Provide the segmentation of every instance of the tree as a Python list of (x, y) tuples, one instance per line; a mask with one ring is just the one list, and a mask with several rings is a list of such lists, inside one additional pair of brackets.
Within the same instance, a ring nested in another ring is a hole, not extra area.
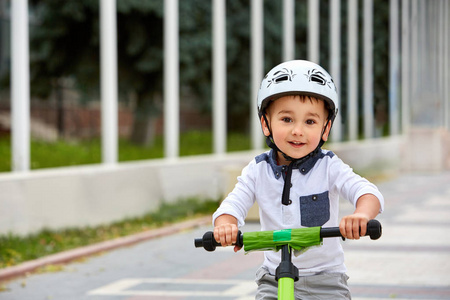
[[(31, 94), (46, 99), (51, 92), (61, 90), (64, 77), (75, 83), (75, 88), (84, 95), (83, 99), (98, 98), (99, 90), (99, 2), (94, 0), (62, 1), (44, 0), (31, 0), (32, 19), (30, 31), (31, 49)], [(161, 113), (164, 51), (163, 46), (163, 0), (117, 0), (119, 91), (120, 100), (125, 101), (131, 93), (136, 100), (132, 140), (143, 145), (151, 143), (153, 120)], [(180, 65), (181, 102), (188, 96), (193, 99), (197, 108), (209, 114), (212, 106), (211, 80), (212, 66), (212, 1), (198, 0), (179, 0)], [(257, 112), (250, 112), (249, 101), (257, 101), (250, 98), (250, 0), (226, 0), (227, 46), (227, 90), (228, 128), (232, 130), (243, 130), (242, 124), (248, 124), (249, 116)], [(264, 72), (282, 61), (282, 1), (264, 1)], [(296, 58), (306, 59), (307, 29), (307, 1), (296, 1)], [(321, 6), (321, 63), (328, 68), (328, 1)], [(384, 65), (379, 63), (375, 65), (375, 87), (387, 87), (387, 80), (383, 70), (387, 70), (387, 61)], [(388, 15), (388, 1), (376, 2), (375, 24), (383, 23)], [(374, 53), (385, 58), (387, 35), (375, 35)], [(342, 30), (342, 66), (345, 71), (345, 30)], [(342, 28), (345, 28), (346, 6), (342, 5)], [(385, 101), (377, 88), (376, 101)], [(342, 89), (345, 97), (345, 76), (343, 76)]]
[[(46, 99), (51, 92), (61, 88), (59, 79), (66, 77), (73, 78), (77, 89), (86, 95), (98, 97), (99, 88), (99, 2), (90, 0), (59, 2), (47, 0), (36, 0), (31, 3), (35, 21), (30, 31), (31, 45), (31, 94)], [(157, 1), (117, 1), (117, 10), (119, 94), (121, 99), (127, 99), (130, 93), (135, 94), (136, 104), (134, 114), (134, 124), (131, 138), (135, 143), (148, 144), (152, 141), (153, 116), (159, 115), (161, 109), (163, 60), (163, 0)], [(211, 6), (209, 2), (197, 0), (180, 1), (180, 55), (181, 83), (201, 99), (209, 99), (199, 103), (209, 109), (206, 103), (210, 100), (211, 48)]]
[[(60, 2), (48, 0), (32, 1), (32, 8), (35, 14), (35, 22), (30, 30), (31, 62), (31, 94), (43, 98), (48, 97), (51, 92), (60, 88), (58, 79), (66, 77), (73, 78), (77, 89), (85, 95), (98, 97), (99, 87), (99, 2), (90, 0)], [(130, 90), (136, 95), (135, 123), (132, 138), (135, 142), (148, 143), (148, 136), (143, 134), (141, 128), (148, 128), (145, 123), (147, 118), (161, 94), (162, 44), (162, 1), (119, 1), (117, 6), (118, 12), (118, 46), (119, 90), (122, 99), (128, 95)]]

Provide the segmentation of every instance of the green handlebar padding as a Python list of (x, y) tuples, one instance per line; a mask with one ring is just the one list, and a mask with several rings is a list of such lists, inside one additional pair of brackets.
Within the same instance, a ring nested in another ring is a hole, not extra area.
[(291, 237), (292, 229), (286, 229), (282, 230), (279, 230), (273, 231), (273, 241), (276, 242), (283, 242), (290, 241), (291, 239)]
[(322, 239), (320, 236), (320, 231), (321, 227), (310, 227), (306, 228), (288, 229), (272, 231), (248, 232), (243, 234), (243, 238), (244, 250), (247, 252), (257, 250), (267, 251), (266, 250), (278, 251), (282, 246), (287, 244), (295, 250), (305, 250), (309, 247), (314, 246), (321, 245)]

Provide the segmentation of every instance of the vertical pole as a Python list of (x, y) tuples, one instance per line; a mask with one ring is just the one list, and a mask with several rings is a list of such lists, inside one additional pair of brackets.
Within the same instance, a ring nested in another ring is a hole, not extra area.
[(293, 0), (283, 0), (283, 61), (293, 60), (295, 56), (295, 4)]
[(214, 152), (217, 154), (224, 154), (226, 151), (226, 126), (227, 122), (226, 117), (227, 113), (226, 100), (226, 49), (225, 4), (225, 0), (214, 0), (213, 5), (213, 41), (214, 45), (213, 58), (213, 126)]
[(178, 23), (178, 0), (165, 0), (164, 3), (164, 149), (165, 157), (170, 159), (177, 158), (179, 154), (179, 56)]
[(415, 122), (415, 117), (417, 97), (419, 91), (418, 87), (419, 83), (418, 77), (419, 63), (419, 36), (418, 32), (419, 28), (418, 23), (418, 0), (412, 0), (411, 7), (411, 39), (410, 62), (411, 62), (410, 69), (410, 88), (409, 110), (410, 126)]
[(444, 28), (444, 64), (443, 62), (444, 70), (444, 96), (445, 94), (444, 116), (445, 128), (450, 131), (450, 90), (448, 82), (450, 82), (450, 71), (449, 73), (450, 65), (450, 39), (449, 37), (450, 33), (449, 28), (450, 24), (449, 20), (450, 16), (450, 6), (449, 1), (443, 0), (444, 4), (444, 23), (445, 21)]
[(347, 112), (349, 123), (348, 121), (349, 140), (356, 140), (358, 137), (358, 66), (358, 61), (357, 32), (358, 27), (357, 8), (358, 3), (357, 0), (348, 0), (348, 14), (349, 12), (348, 21), (348, 75), (347, 73), (348, 81), (348, 112)]
[(441, 79), (442, 81), (441, 65), (443, 60), (440, 56), (440, 45), (443, 38), (440, 35), (440, 0), (432, 2), (432, 4), (430, 16), (433, 21), (431, 28), (432, 33), (431, 50), (431, 56), (433, 68), (435, 70), (434, 75), (434, 85), (433, 87), (436, 92), (436, 102), (438, 106), (443, 108), (441, 109), (436, 109), (437, 113), (439, 116), (439, 120), (436, 126), (442, 127), (444, 123), (444, 114), (443, 109), (444, 105), (441, 90)]
[(338, 105), (339, 109), (338, 113), (334, 122), (331, 137), (332, 142), (338, 142), (342, 140), (342, 132), (341, 105), (342, 102), (340, 96), (341, 84), (341, 63), (340, 59), (341, 45), (340, 46), (341, 41), (340, 36), (341, 36), (340, 25), (340, 0), (334, 0), (330, 2), (330, 46), (330, 50), (331, 64), (330, 71), (336, 86), (338, 95), (339, 103)]
[(11, 92), (12, 124), (12, 171), (19, 172), (29, 171), (30, 167), (30, 107), (29, 54), (28, 14), (28, 0), (15, 0), (11, 2), (11, 53)]
[(415, 105), (417, 110), (416, 109), (417, 126), (419, 123), (428, 122), (422, 116), (425, 111), (425, 115), (429, 114), (430, 107), (422, 105), (426, 87), (429, 80), (425, 73), (429, 72), (425, 72), (429, 67), (427, 64), (426, 48), (426, 44), (428, 41), (426, 31), (426, 10), (427, 12), (426, 4), (422, 1), (418, 1), (417, 23), (418, 29), (418, 46), (417, 44), (418, 52), (417, 63), (418, 67), (417, 80), (418, 91), (416, 95), (416, 101)]
[(404, 133), (408, 132), (410, 120), (409, 119), (409, 112), (410, 90), (410, 24), (410, 15), (409, 11), (410, 5), (410, 0), (402, 0), (402, 25), (401, 62), (401, 70), (402, 74), (401, 76), (402, 84), (401, 95), (402, 108), (401, 112), (402, 117), (401, 120), (402, 128), (402, 132)]
[(390, 5), (389, 30), (389, 98), (389, 131), (390, 135), (395, 135), (399, 133), (398, 126), (398, 63), (399, 59), (398, 54), (398, 41), (399, 37), (398, 28), (398, 0), (390, 0), (389, 7)]
[(260, 84), (261, 81), (264, 75), (264, 55), (263, 32), (263, 0), (252, 0), (251, 5), (251, 85), (250, 114), (250, 120), (252, 144), (252, 149), (261, 149), (263, 140), (261, 137), (260, 121), (257, 116), (257, 96)]
[(308, 0), (308, 58), (309, 60), (318, 64), (320, 60), (319, 37), (320, 39), (319, 26), (319, 0)]
[(364, 78), (363, 76), (364, 84), (363, 92), (364, 94), (364, 137), (367, 139), (373, 138), (374, 128), (373, 82), (373, 0), (365, 0), (363, 9), (364, 9), (364, 70)]
[(101, 102), (102, 108), (101, 112), (102, 132), (102, 161), (106, 164), (113, 164), (117, 162), (118, 150), (118, 96), (117, 67), (117, 34), (116, 11), (116, 0), (100, 0), (100, 20), (101, 42), (100, 47), (101, 55)]
[(441, 23), (440, 17), (441, 13), (440, 0), (434, 2), (434, 9), (433, 13), (434, 17), (433, 16), (434, 22), (434, 29), (433, 27), (435, 33), (433, 37), (434, 37), (433, 44), (435, 44), (434, 56), (434, 60), (433, 64), (434, 64), (436, 70), (435, 75), (435, 86), (437, 91), (436, 95), (438, 98), (438, 105), (443, 108), (438, 110), (440, 116), (438, 126), (443, 128), (444, 124), (444, 104), (442, 90), (442, 80), (443, 76), (442, 67), (443, 58), (441, 56), (441, 45), (444, 38), (441, 34), (442, 31), (441, 28), (442, 21)]
[(440, 0), (438, 4), (437, 10), (438, 18), (437, 17), (439, 27), (438, 32), (437, 40), (439, 48), (439, 52), (437, 56), (437, 60), (439, 72), (439, 87), (440, 97), (443, 109), (442, 114), (442, 122), (441, 127), (446, 128), (447, 123), (446, 118), (447, 110), (445, 90), (445, 86), (448, 81), (445, 81), (445, 64), (446, 60), (445, 53), (445, 30), (444, 26), (445, 22), (444, 15), (445, 17), (445, 4), (443, 0)]

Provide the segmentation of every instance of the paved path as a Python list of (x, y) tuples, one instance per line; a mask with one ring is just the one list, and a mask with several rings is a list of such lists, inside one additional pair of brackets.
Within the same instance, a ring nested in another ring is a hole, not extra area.
[[(210, 253), (193, 248), (193, 239), (202, 235), (211, 226), (202, 226), (195, 229), (143, 242), (66, 265), (62, 271), (37, 274), (3, 283), (5, 291), (0, 293), (0, 300), (52, 299), (119, 300), (149, 300), (153, 299), (172, 300), (212, 299), (227, 300), (235, 299), (242, 300), (254, 299), (255, 285), (253, 281), (255, 272), (262, 260), (261, 252), (245, 255), (241, 252), (236, 254), (229, 248)], [(375, 242), (365, 238), (358, 241), (344, 241), (350, 286), (355, 299), (367, 300), (382, 299), (450, 299), (450, 236), (447, 229), (450, 225), (450, 172), (436, 174), (414, 174), (404, 175), (378, 185), (386, 198), (386, 212), (377, 218), (383, 223), (383, 237)], [(353, 209), (344, 201), (341, 207), (343, 215)], [(248, 224), (243, 230), (249, 231), (258, 230), (258, 224)]]

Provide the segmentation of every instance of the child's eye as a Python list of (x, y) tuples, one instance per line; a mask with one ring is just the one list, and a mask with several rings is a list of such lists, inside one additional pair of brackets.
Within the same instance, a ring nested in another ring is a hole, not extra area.
[(288, 123), (292, 122), (292, 119), (288, 117), (284, 117), (283, 119), (282, 117), (282, 121)]
[(306, 124), (311, 125), (315, 124), (316, 122), (314, 120), (310, 119), (311, 120), (308, 120), (307, 119)]

